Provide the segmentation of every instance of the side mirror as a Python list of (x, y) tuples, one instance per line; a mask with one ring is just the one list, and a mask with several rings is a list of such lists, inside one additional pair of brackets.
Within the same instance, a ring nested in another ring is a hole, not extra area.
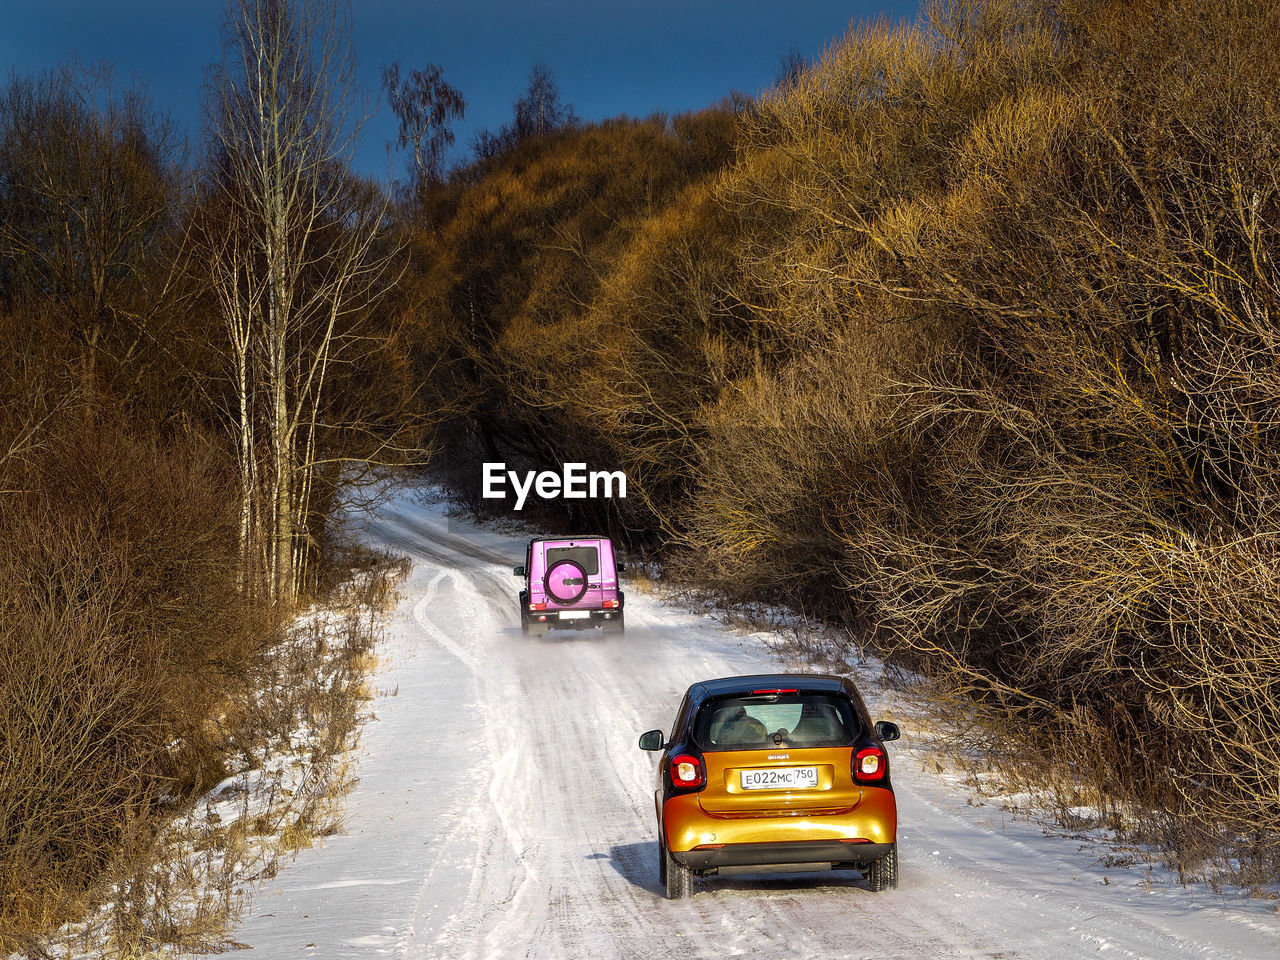
[(522, 565), (513, 568), (513, 575), (519, 577), (525, 577), (525, 567)]
[(646, 751), (658, 751), (664, 749), (664, 738), (663, 731), (659, 730), (651, 730), (641, 735), (639, 739), (639, 748)]
[(889, 721), (877, 721), (874, 726), (876, 734), (880, 740), (885, 742), (897, 740), (901, 737), (900, 729), (897, 724)]

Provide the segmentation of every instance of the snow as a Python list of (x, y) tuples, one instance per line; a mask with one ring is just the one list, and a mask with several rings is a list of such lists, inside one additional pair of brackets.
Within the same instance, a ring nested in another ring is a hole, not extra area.
[[(374, 706), (354, 760), (359, 782), (347, 798), (343, 832), (302, 851), (258, 890), (234, 937), (263, 958), (389, 957), (416, 960), (711, 957), (814, 958), (1065, 958), (1107, 956), (1171, 960), (1280, 957), (1280, 920), (1273, 902), (1183, 887), (1154, 865), (1110, 866), (1099, 836), (1066, 836), (1012, 811), (1025, 799), (1006, 795), (984, 803), (962, 777), (937, 773), (928, 741), (912, 742), (911, 711), (873, 663), (855, 676), (878, 717), (903, 722), (903, 740), (890, 745), (900, 812), (901, 887), (873, 895), (856, 872), (731, 876), (697, 882), (691, 901), (667, 902), (659, 889), (652, 790), (656, 757), (636, 748), (641, 731), (667, 727), (684, 690), (692, 680), (785, 668), (763, 635), (736, 630), (627, 584), (627, 634), (556, 632), (537, 639), (520, 634), (511, 566), (523, 560), (524, 539), (448, 519), (442, 508), (403, 495), (389, 503), (367, 529), (369, 540), (410, 555), (414, 565), (385, 628)], [(1098, 812), (1082, 807), (1069, 812), (1085, 820)]]

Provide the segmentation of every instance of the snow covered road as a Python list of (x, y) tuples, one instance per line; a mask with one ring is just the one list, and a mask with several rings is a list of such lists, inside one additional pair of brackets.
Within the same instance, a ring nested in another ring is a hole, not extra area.
[[(669, 725), (680, 696), (692, 680), (783, 668), (760, 642), (629, 589), (626, 636), (606, 639), (594, 631), (529, 638), (519, 632), (512, 565), (523, 561), (524, 541), (445, 519), (441, 507), (418, 505), (405, 495), (384, 508), (369, 537), (411, 557), (415, 564), (387, 628), (373, 709), (357, 753), (359, 782), (347, 801), (346, 832), (302, 853), (260, 891), (235, 936), (262, 957), (387, 957), (445, 960), (711, 957), (812, 958), (1068, 958), (1106, 956), (1161, 959), (1280, 958), (1280, 921), (1273, 901), (1224, 900), (1105, 865), (1083, 845), (969, 800), (972, 794), (954, 779), (925, 773), (905, 722), (903, 740), (891, 746), (900, 808), (901, 887), (873, 895), (856, 872), (740, 876), (700, 882), (691, 901), (666, 901), (659, 887), (652, 788), (655, 757), (636, 749), (639, 732)], [(891, 695), (859, 679), (876, 718), (896, 719)]]

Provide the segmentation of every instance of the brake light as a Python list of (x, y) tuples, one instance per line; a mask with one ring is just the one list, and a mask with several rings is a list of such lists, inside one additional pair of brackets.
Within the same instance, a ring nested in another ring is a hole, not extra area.
[(539, 602), (537, 603), (530, 603), (528, 608), (532, 611), (545, 610), (547, 606), (545, 602)]
[(798, 689), (759, 689), (751, 691), (751, 695), (772, 694), (793, 694), (798, 693)]
[(617, 608), (619, 605), (619, 601), (615, 599), (607, 599), (603, 601), (602, 606), (607, 609), (613, 608)]
[(674, 785), (683, 788), (692, 788), (701, 786), (706, 782), (701, 759), (685, 753), (672, 758), (670, 765), (670, 775)]
[(855, 757), (853, 765), (853, 775), (856, 780), (863, 781), (878, 781), (884, 778), (887, 767), (887, 759), (883, 750), (878, 747), (871, 747), (858, 751)]

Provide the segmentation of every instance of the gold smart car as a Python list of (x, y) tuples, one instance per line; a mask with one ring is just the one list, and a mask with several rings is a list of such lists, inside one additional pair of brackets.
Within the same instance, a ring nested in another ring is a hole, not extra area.
[(896, 806), (884, 742), (899, 739), (899, 727), (885, 720), (873, 724), (852, 681), (839, 676), (779, 674), (725, 678), (692, 684), (682, 700), (668, 740), (659, 729), (641, 735), (641, 749), (662, 752), (655, 795), (660, 875), (668, 898), (679, 899), (692, 894), (692, 878), (716, 875), (721, 869), (761, 867), (859, 869), (874, 892), (897, 887)]

